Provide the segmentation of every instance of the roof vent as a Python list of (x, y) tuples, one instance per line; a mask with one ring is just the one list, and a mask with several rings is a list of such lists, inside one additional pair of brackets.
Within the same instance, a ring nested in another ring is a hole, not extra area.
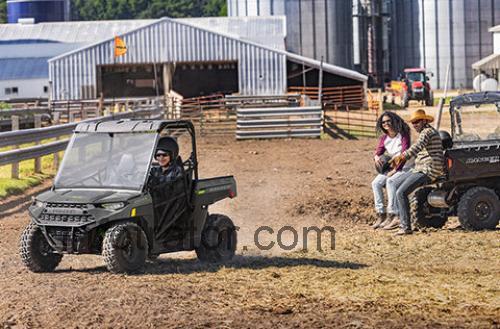
[(35, 24), (35, 18), (19, 18), (18, 20), (18, 24), (25, 25), (31, 25)]

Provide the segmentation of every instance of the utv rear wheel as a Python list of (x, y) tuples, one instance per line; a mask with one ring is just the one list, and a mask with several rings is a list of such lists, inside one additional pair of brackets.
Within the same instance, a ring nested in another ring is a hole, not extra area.
[(37, 225), (30, 223), (22, 233), (20, 243), (20, 253), (23, 264), (32, 272), (52, 272), (58, 265), (64, 255), (56, 253), (47, 241), (41, 230)]
[(428, 202), (427, 199), (428, 194), (431, 192), (432, 188), (419, 188), (414, 194), (410, 201), (411, 218), (412, 222), (416, 228), (442, 228), (445, 224), (448, 219), (447, 215), (441, 215), (441, 209), (432, 207)]
[(118, 224), (109, 228), (106, 232), (103, 242), (103, 250), (102, 254), (104, 258), (107, 267), (110, 272), (117, 273), (134, 273), (142, 270), (148, 255), (148, 242), (145, 233), (139, 226), (134, 223), (126, 223), (122, 224)]
[(460, 199), (457, 212), (459, 221), (464, 229), (471, 230), (494, 229), (499, 224), (500, 216), (500, 201), (494, 190), (483, 187), (474, 187), (465, 192)]
[(235, 253), (237, 241), (237, 236), (235, 227), (230, 218), (224, 215), (216, 214), (208, 215), (202, 234), (200, 247), (196, 248), (196, 253), (199, 259), (204, 262), (222, 262), (232, 259)]

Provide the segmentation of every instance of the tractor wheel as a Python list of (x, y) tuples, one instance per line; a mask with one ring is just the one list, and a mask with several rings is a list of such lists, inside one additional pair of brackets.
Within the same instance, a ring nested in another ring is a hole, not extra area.
[(500, 201), (494, 190), (483, 187), (474, 187), (465, 192), (460, 199), (457, 212), (459, 221), (464, 229), (471, 230), (494, 229), (499, 224), (500, 216)]
[(32, 272), (53, 272), (62, 259), (63, 255), (56, 253), (47, 241), (40, 228), (33, 223), (30, 223), (24, 230), (21, 236), (20, 243), (20, 253), (23, 264)]
[(230, 218), (224, 215), (217, 214), (213, 214), (208, 216), (202, 233), (200, 246), (196, 249), (196, 253), (199, 259), (204, 262), (222, 262), (232, 259), (235, 253), (237, 242), (236, 228)]
[(415, 228), (442, 228), (445, 224), (448, 218), (447, 214), (446, 216), (441, 215), (441, 209), (432, 207), (428, 204), (427, 197), (430, 192), (431, 192), (432, 188), (423, 187), (417, 190), (412, 197), (410, 201), (410, 206), (411, 220)]
[(139, 226), (134, 223), (122, 223), (110, 227), (106, 232), (103, 242), (102, 253), (107, 267), (110, 272), (117, 273), (136, 273), (143, 269), (148, 253), (148, 241), (144, 232)]
[(401, 95), (401, 107), (403, 108), (407, 108), (409, 105), (409, 97), (407, 92), (403, 92)]
[(426, 97), (425, 101), (425, 105), (431, 107), (429, 106), (434, 106), (434, 99), (432, 94), (430, 94)]

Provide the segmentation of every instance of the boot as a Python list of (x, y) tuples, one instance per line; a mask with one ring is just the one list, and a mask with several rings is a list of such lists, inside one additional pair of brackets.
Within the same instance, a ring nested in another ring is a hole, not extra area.
[(377, 213), (377, 218), (376, 222), (372, 225), (372, 228), (375, 229), (379, 228), (384, 221), (386, 221), (387, 217), (385, 213)]
[(387, 224), (382, 228), (385, 230), (390, 230), (398, 228), (400, 225), (400, 220), (398, 216), (393, 216), (391, 222)]
[(387, 225), (392, 222), (392, 219), (394, 215), (390, 214), (388, 214), (385, 219), (379, 226), (380, 229), (382, 229)]
[(398, 230), (394, 235), (398, 236), (403, 235), (409, 235), (413, 233), (411, 229), (402, 229), (402, 228)]

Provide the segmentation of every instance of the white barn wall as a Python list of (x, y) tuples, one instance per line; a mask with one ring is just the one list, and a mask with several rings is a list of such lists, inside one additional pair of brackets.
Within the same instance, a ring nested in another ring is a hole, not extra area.
[[(49, 85), (48, 79), (23, 79), (21, 80), (0, 80), (0, 100), (8, 100), (32, 98), (48, 98), (49, 93), (44, 93), (44, 87)], [(18, 89), (18, 93), (14, 95), (15, 94), (5, 95), (5, 88), (11, 88), (16, 86)]]

